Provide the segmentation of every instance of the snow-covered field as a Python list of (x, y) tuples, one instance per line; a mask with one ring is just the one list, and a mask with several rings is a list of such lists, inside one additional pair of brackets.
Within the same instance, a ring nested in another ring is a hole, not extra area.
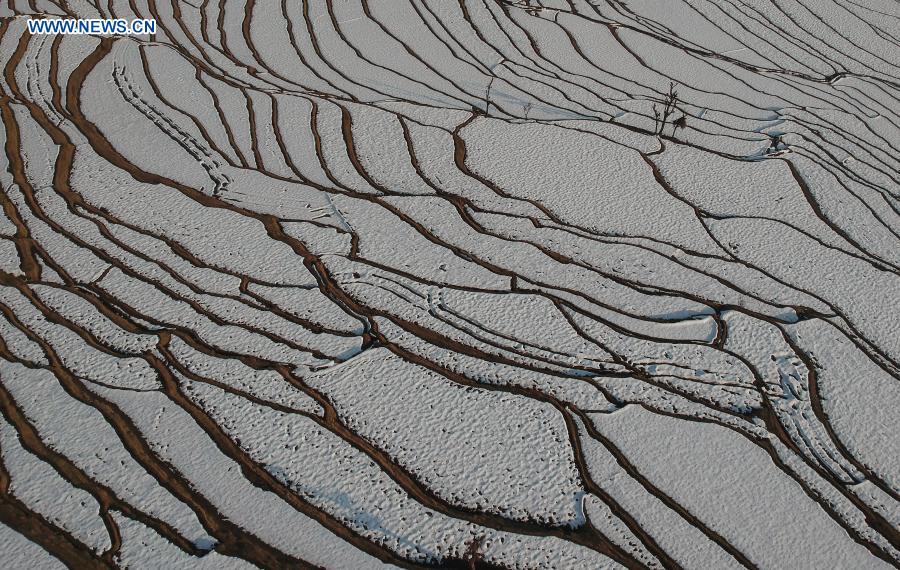
[[(525, 568), (858, 569), (900, 567), (900, 4), (894, 0), (2, 0), (0, 6), (0, 445), (0, 568)], [(30, 35), (25, 20), (37, 17), (156, 19), (152, 36)]]

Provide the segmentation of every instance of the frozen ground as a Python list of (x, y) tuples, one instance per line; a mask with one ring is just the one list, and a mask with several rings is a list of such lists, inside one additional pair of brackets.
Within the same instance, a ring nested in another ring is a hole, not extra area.
[[(896, 0), (332, 0), (2, 0), (0, 32), (0, 208), (0, 566), (7, 568), (424, 568), (887, 568), (900, 566), (900, 8)], [(155, 37), (30, 36), (24, 20), (32, 16), (156, 18)], [(671, 84), (678, 101), (660, 130), (653, 111), (662, 109)]]

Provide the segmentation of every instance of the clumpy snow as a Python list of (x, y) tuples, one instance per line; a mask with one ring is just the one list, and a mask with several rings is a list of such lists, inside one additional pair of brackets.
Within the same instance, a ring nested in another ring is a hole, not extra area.
[[(900, 566), (900, 203), (900, 11), (896, 2), (783, 1), (748, 5), (720, 0), (599, 2), (550, 0), (335, 2), (166, 2), (11, 0), (0, 7), (0, 114), (0, 559), (5, 567), (256, 568), (884, 568)], [(24, 20), (34, 17), (157, 19), (155, 36), (31, 36)]]

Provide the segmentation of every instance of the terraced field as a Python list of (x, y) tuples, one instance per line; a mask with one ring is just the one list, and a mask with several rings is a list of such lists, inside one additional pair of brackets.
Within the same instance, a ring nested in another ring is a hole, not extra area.
[[(0, 2), (0, 207), (0, 559), (4, 568), (506, 568), (900, 568), (900, 3), (891, 0), (4, 0)], [(148, 36), (32, 35), (25, 23), (38, 17), (156, 19), (158, 32)]]

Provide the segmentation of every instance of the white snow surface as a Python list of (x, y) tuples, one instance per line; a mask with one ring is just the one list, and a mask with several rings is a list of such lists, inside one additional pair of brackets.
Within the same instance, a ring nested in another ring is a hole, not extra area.
[[(282, 568), (883, 568), (900, 566), (900, 7), (887, 0), (747, 3), (713, 0), (604, 2), (548, 0), (245, 1), (195, 2), (9, 0), (0, 9), (0, 115), (0, 567)], [(29, 35), (25, 20), (35, 18), (156, 18), (153, 36)]]

